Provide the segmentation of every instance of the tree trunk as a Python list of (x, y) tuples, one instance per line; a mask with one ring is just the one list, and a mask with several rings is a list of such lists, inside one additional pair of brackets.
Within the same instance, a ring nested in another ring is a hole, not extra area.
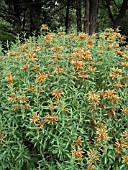
[(68, 32), (69, 24), (69, 12), (70, 4), (70, 0), (67, 0), (66, 14), (65, 21), (65, 32)]
[(84, 25), (84, 29), (85, 33), (88, 33), (90, 35), (96, 31), (97, 16), (98, 10), (98, 0), (86, 0), (85, 15)]
[(89, 18), (90, 22), (89, 33), (90, 35), (94, 33), (96, 30), (97, 17), (98, 11), (98, 0), (90, 0), (90, 13)]
[(41, 2), (42, 1), (38, 0), (34, 3), (32, 3), (29, 5), (30, 15), (30, 33), (34, 32), (38, 35), (40, 28), (40, 22), (41, 8)]
[(82, 32), (82, 27), (81, 14), (81, 0), (76, 0), (76, 10), (77, 24), (77, 32)]
[(89, 17), (90, 5), (89, 0), (86, 0), (86, 4), (85, 13), (84, 25), (84, 29), (85, 33), (89, 34), (89, 26), (90, 24)]

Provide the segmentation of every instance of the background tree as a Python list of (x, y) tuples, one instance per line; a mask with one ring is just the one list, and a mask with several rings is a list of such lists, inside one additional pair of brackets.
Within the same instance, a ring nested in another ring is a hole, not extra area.
[[(20, 34), (25, 31), (30, 36), (34, 31), (38, 35), (40, 28), (41, 24), (48, 24), (49, 29), (53, 31), (59, 29), (65, 30), (66, 32), (71, 31), (75, 31), (80, 32), (82, 31), (86, 33), (91, 34), (97, 31), (101, 31), (107, 27), (111, 27), (115, 28), (120, 26), (123, 34), (127, 34), (128, 26), (128, 0), (104, 0), (106, 1), (98, 0), (62, 0), (64, 1), (58, 0), (1, 0), (0, 3), (0, 40), (3, 35), (7, 35), (5, 32), (9, 33), (9, 38), (11, 33), (13, 35)], [(8, 35), (7, 37), (4, 39), (8, 39)]]
[(104, 0), (104, 5), (105, 9), (107, 9), (110, 20), (111, 19), (113, 27), (115, 28), (120, 27), (121, 30), (123, 34), (128, 34), (127, 32), (128, 28), (128, 21), (127, 23), (128, 17), (128, 0), (106, 0), (105, 2)]
[(76, 0), (76, 14), (77, 28), (77, 32), (81, 32), (82, 30), (82, 21), (81, 8), (81, 0)]

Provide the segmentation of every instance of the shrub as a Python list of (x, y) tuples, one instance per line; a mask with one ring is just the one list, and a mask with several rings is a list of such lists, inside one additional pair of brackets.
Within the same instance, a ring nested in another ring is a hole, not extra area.
[(97, 170), (101, 169), (106, 170), (113, 169), (126, 170), (128, 162), (128, 155), (126, 154), (128, 133), (127, 131), (128, 95), (127, 81), (128, 75), (128, 46), (122, 49), (119, 47), (119, 43), (123, 43), (124, 40), (120, 33), (108, 28), (105, 32), (89, 36), (83, 33), (66, 35), (64, 32), (55, 33), (47, 32), (38, 37), (31, 37), (22, 45), (18, 40), (6, 54), (1, 56), (1, 61), (0, 65), (1, 71), (0, 82), (1, 95), (0, 120), (0, 170), (36, 170), (51, 170), (55, 169), (62, 170), (76, 170), (80, 169)]

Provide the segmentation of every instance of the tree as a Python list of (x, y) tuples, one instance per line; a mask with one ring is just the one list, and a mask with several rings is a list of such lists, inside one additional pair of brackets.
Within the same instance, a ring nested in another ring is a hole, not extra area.
[(76, 0), (76, 14), (77, 28), (77, 32), (81, 32), (82, 30), (82, 24), (81, 17), (82, 19), (81, 10), (81, 0)]
[(72, 0), (67, 0), (66, 14), (65, 23), (65, 31), (68, 32), (69, 20), (69, 15), (70, 1)]
[(128, 0), (122, 0), (124, 1), (118, 0), (119, 1), (113, 0), (114, 1), (110, 0), (106, 0), (104, 3), (105, 6), (108, 12), (108, 14), (113, 24), (113, 27), (116, 28), (120, 26), (120, 28), (122, 32), (122, 33), (127, 34), (128, 24), (126, 24), (127, 22), (128, 17), (126, 17), (126, 13), (128, 9)]
[(84, 29), (85, 33), (88, 33), (90, 35), (96, 31), (97, 16), (98, 12), (98, 0), (85, 0), (85, 5), (86, 3), (85, 8), (85, 14), (84, 25)]

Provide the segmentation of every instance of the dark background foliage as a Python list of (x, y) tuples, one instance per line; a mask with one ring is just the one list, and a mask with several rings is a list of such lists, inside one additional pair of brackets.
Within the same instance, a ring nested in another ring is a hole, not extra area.
[(104, 0), (106, 1), (98, 0), (63, 0), (65, 1), (57, 0), (1, 0), (0, 3), (0, 39), (3, 43), (7, 40), (14, 40), (15, 35), (20, 34), (26, 33), (27, 36), (32, 35), (34, 32), (37, 36), (39, 33), (41, 24), (48, 24), (49, 30), (56, 30), (61, 29), (67, 32), (75, 31), (80, 32), (84, 32), (90, 34), (94, 32), (102, 31), (106, 28), (111, 27), (115, 28), (120, 27), (121, 33), (127, 35), (128, 25), (127, 21), (128, 19), (128, 0)]

